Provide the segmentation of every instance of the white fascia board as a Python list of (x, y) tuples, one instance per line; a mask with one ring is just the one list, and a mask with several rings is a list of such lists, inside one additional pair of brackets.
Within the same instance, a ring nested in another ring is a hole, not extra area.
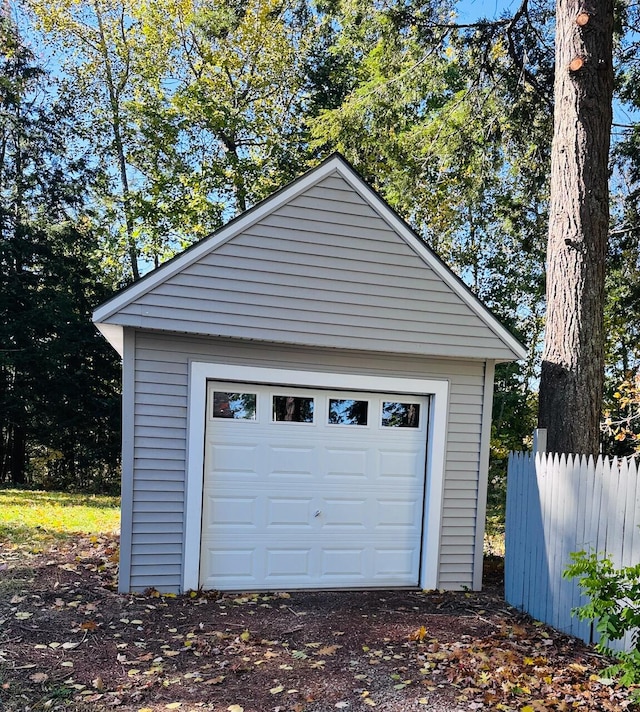
[(207, 254), (213, 251), (234, 237), (332, 173), (338, 171), (344, 176), (345, 165), (336, 155), (309, 172), (239, 216), (210, 236), (197, 243), (182, 254), (162, 265), (96, 309), (93, 314), (93, 321), (98, 324), (107, 320), (125, 306), (148, 292), (158, 285), (186, 268)]
[(123, 327), (119, 325), (100, 323), (96, 323), (96, 326), (106, 339), (122, 358), (124, 358), (124, 337), (123, 333), (124, 331)]
[(351, 170), (346, 164), (341, 163), (343, 168), (340, 172), (342, 176), (359, 194), (405, 241), (436, 273), (476, 314), (505, 344), (514, 354), (519, 359), (526, 359), (527, 351), (518, 341), (482, 303), (479, 299), (462, 284), (457, 277), (420, 239), (402, 218), (397, 215), (373, 189)]
[(419, 584), (422, 589), (435, 589), (438, 583), (446, 453), (446, 441), (449, 401), (449, 381), (445, 379), (424, 379), (330, 372), (315, 372), (192, 361), (189, 370), (189, 391), (187, 425), (187, 450), (183, 556), (182, 592), (198, 589), (200, 564), (206, 415), (206, 385), (208, 380), (231, 381), (322, 388), (346, 388), (354, 390), (427, 395), (431, 397), (430, 422), (426, 456), (426, 499), (424, 507), (421, 565)]

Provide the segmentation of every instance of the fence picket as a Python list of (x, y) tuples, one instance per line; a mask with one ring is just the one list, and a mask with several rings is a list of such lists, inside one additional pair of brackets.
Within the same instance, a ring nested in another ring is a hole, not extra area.
[[(510, 604), (527, 612), (534, 617), (558, 629), (572, 634), (588, 642), (596, 642), (597, 636), (592, 625), (571, 616), (571, 610), (585, 602), (576, 581), (562, 579), (562, 573), (570, 561), (570, 552), (583, 551), (609, 552), (616, 566), (628, 566), (640, 561), (640, 467), (637, 461), (567, 455), (513, 453), (509, 456), (507, 497), (505, 575), (505, 598)], [(628, 650), (633, 638), (629, 634), (616, 648)]]

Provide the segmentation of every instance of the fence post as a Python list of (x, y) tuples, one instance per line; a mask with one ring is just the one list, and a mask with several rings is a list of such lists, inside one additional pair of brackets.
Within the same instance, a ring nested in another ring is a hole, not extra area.
[(547, 443), (547, 428), (536, 428), (533, 433), (533, 454), (534, 456), (539, 453), (546, 453)]

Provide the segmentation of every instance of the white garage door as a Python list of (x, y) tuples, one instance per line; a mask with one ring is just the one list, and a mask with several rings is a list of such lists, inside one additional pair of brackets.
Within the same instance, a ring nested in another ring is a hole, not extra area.
[(207, 589), (230, 590), (399, 586), (418, 585), (424, 501), (426, 443), (428, 427), (428, 397), (403, 395), (321, 390), (232, 383), (208, 383), (200, 584)]

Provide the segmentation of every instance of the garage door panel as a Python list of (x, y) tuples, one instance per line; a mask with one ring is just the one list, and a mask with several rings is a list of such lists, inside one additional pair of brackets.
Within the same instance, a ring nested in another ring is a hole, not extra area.
[(351, 482), (359, 480), (366, 480), (367, 476), (369, 453), (369, 449), (337, 448), (326, 448), (326, 465), (324, 469), (324, 479), (341, 479), (346, 478)]
[[(210, 417), (207, 422), (200, 584), (206, 588), (230, 590), (333, 587), (338, 588), (417, 584), (421, 549), (426, 439), (426, 421), (418, 427), (382, 427), (380, 416), (383, 401), (398, 401), (398, 397), (370, 393), (358, 394), (358, 401), (367, 401), (367, 426), (334, 423), (329, 405), (330, 399), (340, 400), (341, 392), (300, 390), (304, 397), (314, 397), (314, 423), (271, 421), (273, 393), (297, 396), (296, 388), (282, 389), (250, 384), (210, 384), (208, 391), (256, 393), (255, 420)], [(420, 418), (426, 417), (428, 398), (406, 398), (420, 404)]]
[(247, 546), (243, 548), (220, 548), (208, 547), (206, 554), (207, 571), (215, 572), (215, 576), (205, 579), (204, 585), (209, 585), (215, 588), (226, 583), (234, 586), (239, 586), (256, 583), (255, 568), (256, 551), (253, 547)]
[(407, 531), (413, 530), (414, 534), (419, 537), (421, 530), (421, 508), (414, 499), (410, 498), (403, 499), (399, 498), (391, 499), (377, 499), (377, 516), (376, 527), (391, 528), (397, 528)]
[(422, 453), (416, 449), (409, 450), (405, 449), (379, 450), (379, 475), (381, 479), (388, 479), (399, 480), (403, 479), (422, 480), (424, 467), (424, 461)]
[(257, 497), (253, 496), (221, 495), (205, 494), (206, 515), (203, 519), (208, 525), (207, 530), (218, 527), (246, 528), (256, 530), (257, 518)]
[(312, 517), (312, 497), (271, 497), (267, 496), (267, 527), (272, 527), (281, 528), (310, 530)]
[(394, 577), (403, 578), (409, 581), (417, 563), (416, 549), (413, 547), (405, 548), (380, 548), (376, 549), (374, 554), (376, 575), (378, 578), (389, 577)]
[(269, 465), (267, 474), (269, 479), (275, 479), (282, 476), (289, 477), (294, 477), (297, 479), (312, 479), (315, 467), (315, 463), (317, 458), (315, 447), (299, 447), (283, 444), (269, 447)]
[(341, 528), (357, 529), (366, 530), (366, 524), (369, 514), (366, 500), (362, 498), (354, 498), (347, 496), (341, 498), (322, 498), (321, 505), (320, 513), (317, 517), (324, 529)]
[(208, 442), (207, 447), (209, 458), (207, 463), (209, 471), (216, 473), (223, 473), (246, 474), (251, 476), (255, 476), (257, 472), (260, 459), (260, 448), (257, 443), (229, 444), (222, 444), (214, 442)]
[(289, 547), (270, 546), (265, 549), (265, 559), (266, 567), (265, 576), (268, 581), (276, 581), (280, 584), (295, 579), (301, 584), (311, 581), (312, 547)]
[(364, 580), (366, 574), (365, 570), (366, 558), (367, 553), (364, 547), (338, 547), (334, 548), (326, 548), (322, 551), (320, 575), (324, 578), (330, 579), (342, 578), (346, 580), (354, 581), (358, 579)]

